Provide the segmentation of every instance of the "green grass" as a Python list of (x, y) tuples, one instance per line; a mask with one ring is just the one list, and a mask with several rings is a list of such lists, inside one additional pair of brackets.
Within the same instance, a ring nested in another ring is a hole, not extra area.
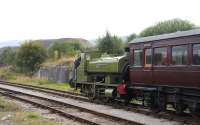
[(19, 83), (27, 85), (31, 85), (36, 86), (47, 88), (58, 90), (67, 91), (73, 91), (73, 88), (70, 87), (68, 83), (57, 83), (46, 80), (41, 80), (36, 78), (32, 78), (25, 76), (18, 76), (17, 79), (13, 80), (7, 80), (14, 83)]
[[(36, 112), (24, 112), (22, 111), (20, 106), (17, 105), (7, 101), (4, 97), (0, 97), (0, 120), (1, 120), (6, 117), (8, 118), (5, 118), (10, 121), (8, 122), (12, 125), (58, 125), (55, 122), (47, 120), (48, 119), (43, 118), (41, 114)], [(0, 121), (3, 124), (4, 121)], [(10, 116), (9, 119), (8, 116), (9, 116)]]
[(27, 76), (23, 74), (17, 73), (13, 71), (12, 71), (10, 67), (4, 67), (0, 68), (0, 79), (16, 83), (19, 83), (29, 85), (38, 86), (46, 88), (57, 89), (55, 90), (69, 91), (73, 91), (73, 88), (70, 87), (69, 84), (65, 83), (57, 83), (46, 80), (42, 79), (44, 80), (39, 79), (35, 77)]

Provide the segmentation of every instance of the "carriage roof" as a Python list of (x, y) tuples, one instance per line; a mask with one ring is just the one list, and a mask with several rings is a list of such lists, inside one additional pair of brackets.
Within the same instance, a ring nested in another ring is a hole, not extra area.
[(136, 43), (144, 42), (153, 41), (167, 39), (182, 37), (189, 36), (199, 35), (200, 33), (200, 28), (197, 28), (199, 29), (195, 29), (186, 31), (179, 31), (172, 33), (160, 35), (152, 36), (145, 37), (139, 38), (137, 38), (131, 41), (129, 44)]

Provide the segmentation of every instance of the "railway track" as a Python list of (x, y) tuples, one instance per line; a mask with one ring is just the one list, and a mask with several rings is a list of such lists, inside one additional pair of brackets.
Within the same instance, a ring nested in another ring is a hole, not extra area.
[(99, 115), (98, 113), (94, 113), (79, 109), (76, 108), (72, 106), (67, 105), (50, 100), (46, 99), (42, 99), (35, 96), (25, 95), (21, 93), (15, 92), (11, 92), (7, 90), (1, 90), (0, 93), (1, 94), (5, 96), (8, 96), (12, 98), (26, 102), (37, 106), (43, 108), (47, 109), (55, 113), (57, 113), (68, 118), (84, 123), (92, 125), (115, 125), (116, 123), (115, 119), (116, 120), (118, 120), (118, 124), (123, 125), (140, 125), (140, 124), (116, 118), (109, 116)]
[(101, 113), (93, 111), (80, 107), (79, 107), (65, 103), (64, 103), (54, 100), (47, 98), (46, 98), (39, 96), (34, 96), (29, 94), (21, 93), (23, 92), (14, 91), (6, 89), (0, 89), (1, 90), (0, 93), (5, 96), (9, 96), (9, 97), (23, 101), (37, 106), (43, 108), (47, 109), (51, 111), (59, 114), (68, 118), (70, 118), (79, 121), (79, 122), (88, 124), (93, 125), (116, 125), (116, 120), (118, 121), (117, 124), (122, 125), (140, 125), (142, 124), (138, 123), (124, 119)]
[[(170, 121), (160, 118), (153, 118), (150, 116), (146, 116), (139, 114), (141, 113), (136, 113), (125, 111), (121, 109), (117, 109), (112, 107), (99, 105), (97, 106), (96, 107), (97, 104), (87, 102), (78, 100), (78, 99), (75, 100), (70, 97), (70, 99), (62, 96), (63, 95), (58, 95), (51, 93), (47, 93), (44, 91), (41, 92), (41, 91), (34, 89), (27, 89), (28, 86), (21, 88), (20, 86), (16, 86), (8, 85), (10, 83), (5, 83), (3, 89), (2, 86), (3, 84), (0, 85), (1, 90), (2, 89), (14, 93), (18, 93), (15, 95), (24, 95), (29, 96), (32, 98), (38, 98), (41, 100), (52, 100), (49, 102), (54, 102), (54, 100), (57, 104), (75, 108), (80, 110), (83, 111), (89, 112), (98, 116), (109, 118), (113, 120), (115, 120), (115, 124), (117, 119), (117, 121), (119, 121), (123, 121), (123, 125), (125, 121), (127, 125), (128, 124), (161, 124), (159, 123), (166, 124), (173, 124), (177, 122)], [(149, 121), (153, 121), (151, 123), (147, 122)], [(145, 120), (146, 121), (141, 121), (141, 119)], [(29, 91), (25, 93), (24, 94), (25, 91)], [(67, 100), (68, 101), (63, 101), (63, 100)], [(48, 97), (51, 96), (51, 98)], [(119, 123), (117, 122), (117, 123), (118, 125)], [(12, 96), (14, 95), (13, 93)], [(98, 110), (100, 111), (95, 111)]]
[[(97, 100), (98, 101), (93, 101), (94, 103), (101, 104), (105, 104), (111, 106), (115, 108), (122, 109), (128, 111), (130, 111), (144, 114), (150, 116), (152, 116), (156, 118), (162, 118), (170, 120), (172, 120), (183, 123), (184, 124), (193, 124), (195, 125), (198, 120), (198, 118), (195, 118), (195, 121), (191, 116), (185, 115), (184, 117), (182, 116), (177, 116), (174, 112), (170, 111), (162, 112), (153, 112), (150, 110), (142, 106), (138, 105), (131, 105), (125, 106), (119, 102), (117, 104), (109, 103), (104, 103), (100, 102)], [(13, 83), (5, 81), (0, 81), (1, 84), (9, 85), (14, 86), (31, 90), (36, 90), (42, 92), (48, 93), (55, 96), (60, 96), (74, 99), (79, 100), (85, 101), (88, 102), (92, 102), (86, 97), (85, 97), (79, 93), (67, 91), (64, 91), (52, 89), (41, 87), (29, 85), (26, 85), (18, 83)]]
[(0, 80), (0, 84), (2, 84), (14, 86), (23, 88), (33, 90), (35, 90), (47, 93), (56, 95), (66, 97), (68, 97), (81, 100), (88, 101), (89, 101), (89, 99), (83, 95), (77, 92), (67, 91), (58, 90), (54, 89), (48, 88), (37, 86), (31, 85), (27, 85), (19, 83), (14, 83), (6, 81), (4, 81)]

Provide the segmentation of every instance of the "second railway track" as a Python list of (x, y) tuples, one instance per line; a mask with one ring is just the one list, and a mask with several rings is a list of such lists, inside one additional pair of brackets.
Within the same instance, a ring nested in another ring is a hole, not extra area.
[(43, 92), (52, 94), (60, 96), (73, 98), (76, 99), (88, 101), (88, 98), (83, 96), (82, 94), (75, 92), (69, 91), (65, 91), (53, 89), (44, 87), (36, 86), (32, 85), (28, 85), (19, 83), (14, 83), (0, 80), (0, 84), (2, 84), (14, 86), (23, 88), (27, 89), (40, 91)]

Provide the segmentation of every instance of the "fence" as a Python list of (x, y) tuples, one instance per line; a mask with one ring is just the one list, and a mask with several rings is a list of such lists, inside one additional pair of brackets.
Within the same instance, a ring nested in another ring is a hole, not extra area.
[(72, 73), (72, 72), (71, 68), (69, 68), (65, 66), (53, 66), (51, 67), (41, 67), (37, 74), (37, 76), (41, 79), (46, 79), (50, 81), (61, 83), (68, 82), (71, 77)]

